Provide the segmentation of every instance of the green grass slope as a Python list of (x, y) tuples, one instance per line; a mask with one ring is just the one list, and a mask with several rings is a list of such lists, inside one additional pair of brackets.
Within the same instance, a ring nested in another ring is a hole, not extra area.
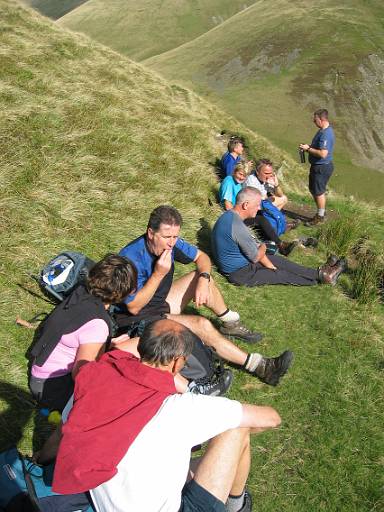
[(63, 16), (83, 4), (86, 0), (21, 0), (26, 4), (35, 9), (42, 14), (55, 20)]
[(328, 0), (277, 0), (273, 2), (257, 0), (247, 10), (237, 14), (219, 26), (183, 46), (149, 59), (145, 63), (168, 78), (185, 84), (206, 95), (210, 101), (216, 101), (248, 126), (260, 132), (295, 155), (299, 141), (310, 141), (314, 131), (311, 119), (312, 111), (320, 106), (328, 107), (334, 120), (337, 136), (337, 171), (332, 183), (339, 190), (368, 199), (375, 198), (383, 203), (384, 174), (372, 173), (372, 169), (383, 171), (384, 143), (384, 13), (381, 0), (353, 0), (344, 4), (336, 4)]
[[(27, 390), (27, 363), (24, 354), (32, 339), (32, 332), (15, 326), (16, 315), (28, 318), (49, 308), (26, 272), (37, 270), (48, 258), (65, 249), (80, 250), (96, 260), (108, 251), (115, 251), (144, 231), (151, 208), (167, 201), (180, 209), (184, 217), (183, 236), (206, 249), (211, 226), (221, 210), (207, 201), (218, 188), (211, 163), (223, 150), (223, 142), (216, 135), (222, 129), (244, 132), (254, 155), (269, 154), (284, 170), (284, 186), (298, 202), (309, 202), (308, 197), (299, 195), (303, 171), (284, 153), (190, 91), (172, 85), (141, 66), (81, 36), (76, 36), (8, 0), (0, 0), (1, 31), (0, 132), (0, 223), (1, 233), (0, 298), (0, 450), (15, 442), (23, 452), (31, 452), (47, 433), (47, 425), (35, 410)], [(258, 350), (271, 356), (288, 347), (295, 351), (295, 364), (279, 388), (271, 388), (236, 370), (231, 397), (250, 402), (275, 406), (284, 421), (280, 429), (253, 437), (252, 443), (253, 468), (249, 483), (259, 511), (327, 511), (366, 512), (383, 508), (382, 487), (383, 444), (382, 423), (384, 313), (379, 302), (366, 307), (349, 298), (347, 275), (335, 289), (327, 286), (313, 288), (273, 287), (250, 289), (232, 287), (218, 274), (214, 275), (230, 306), (237, 309), (248, 326), (266, 333)], [(331, 195), (329, 204), (343, 215), (353, 215), (353, 232), (371, 237), (377, 248), (384, 240), (384, 213)], [(320, 244), (319, 251), (297, 250), (293, 259), (317, 266), (330, 248), (337, 247), (330, 231), (328, 245)], [(177, 273), (185, 272), (185, 267), (177, 267)]]
[(137, 61), (165, 52), (195, 38), (219, 24), (252, 3), (239, 0), (144, 0), (138, 2), (134, 0), (89, 0), (86, 4), (68, 14), (60, 20), (59, 24), (72, 30), (81, 32)]

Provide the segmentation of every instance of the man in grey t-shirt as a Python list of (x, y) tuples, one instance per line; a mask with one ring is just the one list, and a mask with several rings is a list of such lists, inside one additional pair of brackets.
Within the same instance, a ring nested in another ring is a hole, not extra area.
[(238, 285), (253, 286), (269, 284), (290, 284), (300, 286), (310, 286), (322, 283), (335, 284), (338, 277), (344, 268), (341, 262), (337, 261), (334, 266), (326, 265), (318, 269), (314, 269), (299, 265), (279, 256), (266, 256), (266, 244), (259, 243), (250, 230), (244, 225), (244, 220), (255, 216), (260, 206), (261, 196), (259, 191), (251, 187), (246, 187), (237, 195), (235, 207), (231, 210), (223, 213), (214, 226), (212, 236), (213, 254), (220, 271), (226, 276), (231, 283)]

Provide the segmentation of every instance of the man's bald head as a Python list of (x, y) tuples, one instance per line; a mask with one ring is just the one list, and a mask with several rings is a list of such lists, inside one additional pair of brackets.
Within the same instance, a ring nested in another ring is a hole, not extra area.
[(166, 366), (176, 358), (181, 357), (187, 358), (191, 353), (193, 348), (196, 337), (188, 328), (172, 320), (166, 319), (162, 319), (151, 323), (146, 326), (140, 339), (137, 348), (142, 361), (153, 366)]
[(253, 201), (257, 199), (261, 199), (261, 194), (258, 189), (257, 189), (253, 187), (245, 187), (237, 194), (236, 199), (236, 205), (240, 205), (246, 202)]

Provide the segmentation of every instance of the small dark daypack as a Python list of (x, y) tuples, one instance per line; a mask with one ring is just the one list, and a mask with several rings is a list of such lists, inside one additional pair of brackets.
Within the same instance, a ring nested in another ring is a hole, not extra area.
[(60, 495), (53, 492), (51, 488), (54, 468), (54, 464), (47, 466), (39, 466), (21, 455), (16, 448), (12, 448), (4, 452), (0, 453), (0, 511), (9, 512), (90, 512), (94, 511), (87, 493), (83, 493), (68, 495)]
[(261, 212), (263, 216), (267, 219), (276, 232), (278, 236), (284, 234), (286, 230), (286, 219), (284, 214), (269, 200), (266, 199), (261, 201)]
[(88, 274), (90, 269), (94, 266), (95, 262), (90, 259), (82, 253), (66, 251), (59, 254), (53, 258), (44, 266), (39, 275), (35, 277), (44, 293), (57, 302), (61, 302), (64, 298), (68, 296), (78, 284), (83, 283)]

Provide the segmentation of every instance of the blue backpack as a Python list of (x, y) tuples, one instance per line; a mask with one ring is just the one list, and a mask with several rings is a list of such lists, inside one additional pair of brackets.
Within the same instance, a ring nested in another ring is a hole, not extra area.
[(51, 488), (54, 468), (54, 463), (47, 466), (39, 466), (21, 455), (16, 448), (12, 448), (4, 452), (0, 453), (0, 511), (9, 512), (94, 512), (94, 509), (90, 502), (90, 498), (87, 493), (83, 493), (67, 495), (60, 495), (53, 492)]
[(286, 219), (284, 214), (275, 206), (274, 206), (272, 202), (268, 200), (262, 200), (261, 204), (262, 214), (269, 222), (276, 232), (278, 236), (284, 234), (286, 230)]

